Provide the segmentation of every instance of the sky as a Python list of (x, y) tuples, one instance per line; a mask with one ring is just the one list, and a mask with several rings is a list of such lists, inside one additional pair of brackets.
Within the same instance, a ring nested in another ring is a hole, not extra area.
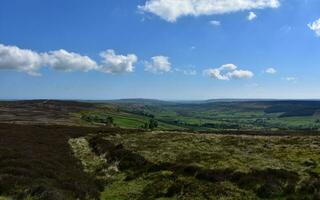
[(194, 100), (224, 98), (264, 98), (287, 99), (320, 99), (320, 0), (103, 0), (0, 0), (0, 99), (104, 99), (147, 98), (169, 100)]

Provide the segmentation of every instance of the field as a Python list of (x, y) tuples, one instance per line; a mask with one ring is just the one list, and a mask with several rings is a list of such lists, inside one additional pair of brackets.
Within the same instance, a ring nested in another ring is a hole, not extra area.
[(170, 102), (138, 99), (134, 100), (102, 101), (102, 102), (93, 101), (85, 102), (71, 102), (48, 100), (22, 101), (0, 102), (0, 122), (27, 124), (47, 124), (87, 126), (98, 126), (107, 124), (102, 120), (112, 116), (114, 126), (122, 128), (141, 129), (153, 118), (158, 121), (158, 126), (153, 129), (159, 130), (180, 130), (203, 131), (237, 130), (248, 131), (274, 131), (278, 130), (297, 131), (316, 131), (320, 129), (320, 101), (258, 101), (202, 102)]
[[(148, 101), (86, 102), (40, 101), (6, 102), (0, 103), (0, 200), (22, 199), (35, 200), (85, 199), (116, 200), (135, 199), (140, 200), (151, 199), (166, 200), (181, 199), (217, 199), (221, 200), (230, 199), (320, 199), (320, 135), (317, 129), (290, 129), (289, 127), (316, 125), (318, 104), (300, 103), (299, 115), (289, 111), (296, 102), (277, 103), (263, 102), (240, 102), (194, 103), (190, 104), (171, 102)], [(249, 121), (255, 121), (270, 116), (269, 121), (283, 124), (287, 129), (276, 127), (256, 127)], [(247, 127), (240, 128), (200, 126), (205, 123), (225, 123), (248, 122)], [(151, 120), (158, 120), (158, 126), (151, 129), (144, 126)], [(186, 123), (171, 123), (175, 118)], [(276, 107), (276, 114), (273, 107), (281, 104), (281, 108)], [(302, 107), (309, 112), (300, 112)], [(198, 123), (199, 126), (191, 126)]]
[(212, 102), (208, 101), (191, 103), (181, 102), (169, 102), (141, 100), (133, 100), (129, 101), (120, 101), (112, 102), (112, 105), (118, 106), (122, 111), (146, 116), (153, 116), (161, 122), (173, 125), (178, 126), (184, 129), (197, 130), (271, 130), (316, 130), (320, 129), (320, 118), (319, 114), (320, 106), (320, 102), (316, 101), (244, 101)]

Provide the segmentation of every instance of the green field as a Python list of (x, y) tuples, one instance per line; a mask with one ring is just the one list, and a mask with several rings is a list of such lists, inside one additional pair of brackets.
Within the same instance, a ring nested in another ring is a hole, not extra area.
[[(157, 102), (131, 101), (128, 102), (117, 101), (110, 103), (106, 102), (101, 104), (101, 109), (97, 109), (96, 114), (104, 115), (108, 115), (114, 118), (114, 121), (117, 126), (125, 128), (141, 128), (152, 116), (160, 123), (156, 130), (172, 130), (174, 129), (214, 131), (219, 130), (297, 130), (304, 131), (320, 129), (320, 119), (317, 113), (320, 109), (320, 103), (306, 101), (298, 102), (274, 101), (224, 102), (202, 103), (191, 103)], [(102, 108), (110, 108), (103, 110)]]
[[(151, 118), (146, 116), (120, 111), (115, 111), (102, 109), (98, 109), (94, 111), (84, 111), (80, 113), (74, 114), (73, 115), (74, 120), (77, 120), (79, 123), (87, 125), (99, 125), (98, 123), (92, 122), (91, 123), (81, 119), (82, 116), (105, 116), (112, 117), (114, 121), (114, 125), (118, 127), (124, 128), (135, 129), (139, 129), (143, 128), (144, 124), (148, 122)], [(159, 124), (157, 128), (161, 130), (165, 130), (182, 129), (182, 127), (175, 125), (158, 121)]]

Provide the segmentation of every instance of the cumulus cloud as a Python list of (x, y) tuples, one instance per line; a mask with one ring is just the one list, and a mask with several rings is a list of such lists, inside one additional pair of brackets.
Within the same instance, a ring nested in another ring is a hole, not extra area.
[(237, 66), (233, 64), (225, 64), (223, 65), (218, 69), (223, 70), (224, 70), (224, 69), (232, 71), (233, 70), (237, 69)]
[(211, 20), (209, 23), (214, 26), (220, 26), (221, 24), (221, 22), (216, 20)]
[(211, 77), (212, 78), (220, 80), (230, 80), (230, 76), (229, 78), (226, 74), (224, 75), (225, 74), (221, 74), (221, 70), (219, 69), (208, 69), (204, 71), (204, 75), (205, 74)]
[(170, 72), (171, 70), (171, 63), (169, 62), (169, 58), (164, 56), (155, 56), (151, 58), (151, 62), (146, 61), (145, 64), (145, 71), (151, 72), (154, 73), (159, 73)]
[(43, 64), (43, 55), (31, 50), (27, 49), (21, 49), (15, 46), (6, 46), (2, 44), (0, 44), (0, 69), (5, 70), (14, 70), (18, 71), (25, 72), (31, 75), (40, 75), (37, 71)]
[(44, 57), (44, 63), (46, 63), (54, 69), (56, 70), (67, 71), (86, 71), (93, 70), (97, 68), (97, 63), (87, 56), (83, 56), (79, 54), (71, 52), (67, 52), (66, 50), (60, 49), (61, 50), (53, 51), (49, 52), (48, 54), (44, 54), (43, 59)]
[(179, 17), (188, 16), (213, 15), (214, 14), (222, 14), (240, 11), (247, 10), (257, 9), (272, 8), (276, 8), (280, 6), (280, 0), (147, 0), (145, 4), (141, 6), (138, 6), (138, 9), (144, 12), (152, 13), (156, 15), (169, 22), (175, 22)]
[(320, 37), (320, 17), (319, 19), (313, 22), (308, 24), (308, 26), (311, 30), (315, 32), (318, 37)]
[(264, 71), (266, 72), (264, 73), (273, 74), (277, 73), (276, 69), (272, 68), (268, 68)]
[(253, 12), (249, 12), (248, 16), (247, 17), (248, 20), (251, 21), (255, 19), (256, 17), (257, 19), (257, 15)]
[(223, 80), (240, 79), (248, 79), (253, 77), (254, 75), (251, 71), (247, 70), (236, 69), (238, 68), (236, 65), (232, 64), (226, 64), (224, 65), (223, 65), (218, 68), (216, 68), (204, 70), (204, 74), (207, 75), (212, 78), (219, 80)]
[(99, 54), (102, 58), (101, 64), (98, 64), (88, 56), (84, 56), (77, 53), (67, 51), (62, 49), (54, 51), (39, 53), (35, 51), (27, 49), (22, 49), (18, 47), (14, 46), (7, 46), (0, 43), (0, 70), (14, 70), (27, 73), (31, 75), (41, 75), (38, 71), (41, 67), (49, 67), (55, 70), (64, 71), (68, 72), (71, 71), (82, 71), (86, 72), (92, 70), (96, 70), (107, 73), (117, 73), (134, 72), (134, 65), (138, 59), (136, 55), (132, 54), (128, 54), (127, 56), (121, 55), (116, 55), (114, 50), (108, 50)]
[(135, 54), (121, 55), (117, 55), (114, 50), (108, 49), (110, 50), (105, 51), (100, 53), (100, 56), (103, 58), (102, 63), (99, 67), (99, 70), (106, 73), (124, 73), (133, 72), (134, 70), (134, 65), (138, 60), (137, 56)]
[(235, 70), (233, 71), (228, 73), (228, 76), (231, 78), (244, 79), (242, 78), (248, 79), (253, 77), (254, 75), (251, 71), (247, 70)]

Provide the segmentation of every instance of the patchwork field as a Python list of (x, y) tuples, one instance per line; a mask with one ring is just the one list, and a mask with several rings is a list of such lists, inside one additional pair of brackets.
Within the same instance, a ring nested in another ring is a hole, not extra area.
[(180, 103), (147, 103), (138, 101), (135, 103), (117, 103), (125, 111), (129, 112), (152, 115), (160, 121), (193, 130), (278, 130), (319, 130), (320, 126), (320, 119), (318, 114), (320, 109), (320, 102), (316, 101), (241, 101), (219, 102)]
[[(152, 119), (157, 120), (157, 127), (151, 128), (158, 130), (179, 130), (202, 131), (240, 130), (245, 131), (316, 131), (320, 130), (320, 101), (256, 101), (204, 102), (170, 102), (151, 100), (136, 99), (131, 100), (105, 101), (91, 101), (87, 102), (69, 101), (45, 100), (0, 102), (0, 121), (8, 123), (31, 124), (47, 124), (87, 126), (98, 126), (105, 125), (115, 127), (135, 129), (146, 129), (145, 125)], [(107, 117), (112, 118), (112, 124), (107, 123)]]

